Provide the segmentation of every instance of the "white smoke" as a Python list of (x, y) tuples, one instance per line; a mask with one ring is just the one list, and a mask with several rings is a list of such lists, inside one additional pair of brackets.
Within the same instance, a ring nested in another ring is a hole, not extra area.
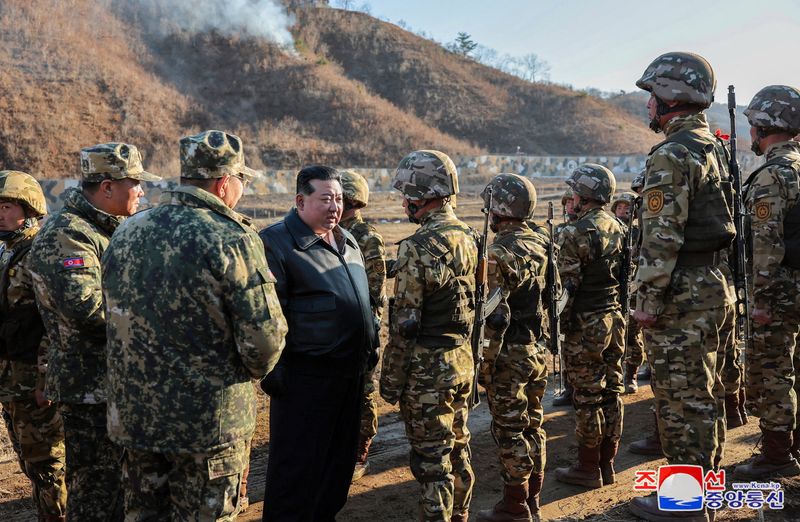
[(292, 51), (294, 43), (289, 28), (293, 24), (293, 19), (279, 2), (271, 0), (136, 0), (132, 4), (139, 4), (141, 16), (140, 21), (163, 34), (171, 32), (178, 28), (191, 32), (204, 32), (213, 30), (225, 35), (236, 36), (244, 34), (265, 39), (278, 45), (288, 51)]

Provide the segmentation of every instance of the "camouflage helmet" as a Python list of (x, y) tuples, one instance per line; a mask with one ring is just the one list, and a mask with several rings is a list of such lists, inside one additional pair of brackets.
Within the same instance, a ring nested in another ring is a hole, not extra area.
[(585, 163), (574, 170), (572, 174), (566, 181), (567, 185), (571, 187), (575, 193), (582, 197), (595, 200), (604, 203), (609, 203), (616, 189), (616, 181), (612, 172), (604, 166), (590, 163)]
[(498, 216), (523, 220), (532, 219), (537, 199), (535, 187), (530, 180), (520, 175), (503, 173), (495, 176), (481, 193), (484, 203), (488, 203), (487, 198), (487, 191), (490, 186), (493, 192), (490, 211)]
[(416, 200), (441, 198), (458, 194), (459, 190), (457, 171), (454, 163), (447, 155), (439, 151), (431, 150), (420, 150), (411, 153), (403, 158), (397, 168), (393, 182), (393, 188), (398, 190), (409, 199)]
[(242, 175), (253, 178), (260, 177), (260, 173), (245, 166), (243, 146), (241, 139), (237, 136), (217, 130), (208, 130), (195, 135), (183, 137), (180, 141), (180, 151), (181, 177), (189, 179), (212, 179), (221, 178), (227, 175), (233, 176)]
[(34, 217), (41, 217), (47, 214), (46, 200), (41, 187), (37, 180), (30, 175), (24, 172), (9, 170), (0, 171), (0, 199), (16, 200), (34, 212)]
[(752, 127), (756, 127), (785, 130), (792, 133), (800, 131), (800, 91), (793, 87), (782, 85), (770, 85), (760, 90), (753, 98), (744, 113)]
[(716, 85), (716, 79), (711, 65), (702, 57), (694, 53), (680, 52), (671, 52), (662, 55), (655, 59), (646, 69), (635, 85), (639, 88), (650, 92), (662, 100), (696, 104), (706, 108), (710, 106), (714, 99), (714, 92)]
[(645, 182), (645, 171), (643, 170), (632, 179), (631, 184), (631, 190), (640, 195), (643, 188), (644, 188)]
[(367, 206), (369, 197), (369, 186), (365, 178), (353, 170), (343, 170), (338, 172), (340, 173), (340, 181), (342, 186), (344, 198), (350, 201), (355, 208), (362, 208)]
[(572, 200), (574, 196), (574, 193), (572, 189), (568, 187), (562, 195), (561, 200), (561, 205), (564, 206), (567, 204), (567, 201)]
[(611, 206), (610, 210), (613, 214), (617, 206), (621, 203), (627, 203), (632, 209), (634, 204), (634, 203), (638, 196), (632, 192), (623, 192), (614, 197)]
[(127, 178), (143, 181), (160, 181), (161, 177), (145, 171), (142, 164), (142, 157), (136, 146), (130, 144), (111, 142), (92, 146), (81, 149), (80, 154), (80, 164), (83, 181), (91, 182), (100, 182), (107, 179), (116, 180)]

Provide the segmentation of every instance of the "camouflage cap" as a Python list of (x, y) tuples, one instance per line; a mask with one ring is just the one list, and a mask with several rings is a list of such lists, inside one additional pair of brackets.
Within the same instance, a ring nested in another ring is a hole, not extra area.
[(134, 145), (123, 143), (104, 143), (81, 149), (80, 154), (80, 165), (83, 180), (90, 182), (99, 182), (107, 179), (116, 180), (127, 178), (143, 181), (160, 181), (161, 177), (145, 171), (142, 164), (142, 156)]
[(393, 187), (410, 199), (415, 200), (440, 198), (454, 195), (459, 192), (457, 171), (454, 163), (447, 155), (439, 151), (431, 150), (420, 150), (411, 153), (403, 158), (397, 168), (393, 182)]
[(775, 129), (784, 129), (788, 132), (796, 132), (800, 130), (800, 91), (794, 87), (782, 85), (771, 85), (761, 89), (753, 98), (744, 113), (751, 126)]
[(365, 178), (353, 170), (348, 169), (339, 171), (344, 198), (350, 201), (353, 206), (357, 208), (362, 208), (367, 206), (369, 197), (369, 186)]
[(488, 188), (492, 187), (492, 201), (489, 211), (499, 216), (524, 220), (532, 218), (536, 204), (536, 190), (531, 180), (516, 174), (504, 174), (496, 175), (481, 193), (484, 203), (488, 205)]
[(42, 189), (37, 180), (30, 175), (24, 172), (9, 170), (0, 171), (0, 199), (15, 200), (28, 207), (34, 212), (34, 217), (39, 217), (44, 216), (47, 212), (46, 200)]
[(704, 58), (696, 54), (684, 52), (671, 52), (662, 55), (655, 59), (646, 69), (635, 85), (639, 88), (650, 92), (662, 100), (696, 104), (706, 108), (710, 106), (714, 99), (714, 92), (716, 85), (715, 75), (711, 66)]
[(575, 193), (582, 197), (595, 200), (604, 203), (609, 203), (616, 188), (616, 181), (612, 172), (602, 165), (590, 163), (586, 163), (575, 169), (572, 174), (566, 181), (567, 185), (571, 187)]
[(567, 204), (567, 201), (573, 199), (574, 192), (573, 192), (572, 188), (567, 188), (563, 194), (561, 198), (561, 205), (564, 206)]
[(611, 206), (610, 210), (613, 214), (617, 206), (621, 203), (626, 203), (632, 207), (635, 201), (638, 196), (632, 192), (622, 192), (614, 197)]
[(640, 195), (643, 188), (644, 188), (645, 182), (645, 175), (646, 171), (643, 170), (632, 179), (631, 184), (631, 190)]
[(218, 130), (208, 130), (198, 134), (184, 137), (180, 141), (180, 151), (181, 177), (191, 179), (211, 179), (220, 178), (226, 175), (243, 175), (255, 178), (260, 177), (260, 173), (247, 167), (245, 163), (242, 140), (238, 137)]

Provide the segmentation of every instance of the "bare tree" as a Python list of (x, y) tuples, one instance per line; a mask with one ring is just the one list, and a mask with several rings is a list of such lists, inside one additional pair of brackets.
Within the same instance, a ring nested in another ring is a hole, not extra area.
[(518, 76), (528, 81), (533, 82), (549, 79), (550, 65), (545, 61), (540, 59), (536, 53), (529, 53), (517, 59), (516, 64), (519, 71)]

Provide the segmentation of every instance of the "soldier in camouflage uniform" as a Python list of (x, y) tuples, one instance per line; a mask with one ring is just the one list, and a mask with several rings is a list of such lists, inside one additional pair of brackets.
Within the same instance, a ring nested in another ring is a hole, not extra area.
[[(724, 148), (709, 130), (704, 111), (711, 103), (716, 82), (713, 71), (706, 60), (695, 54), (674, 52), (662, 55), (651, 63), (637, 82), (638, 87), (651, 93), (648, 106), (652, 130), (665, 133), (666, 139), (651, 150), (646, 166), (640, 262), (637, 274), (637, 298), (634, 318), (642, 324), (647, 354), (653, 371), (652, 383), (662, 447), (669, 464), (693, 464), (710, 470), (721, 456), (724, 437), (724, 387), (720, 376), (726, 345), (725, 331), (732, 333), (734, 296), (722, 266), (724, 255), (735, 235), (731, 209), (732, 192), (726, 169)], [(662, 520), (667, 516), (680, 520), (707, 520), (704, 512), (663, 512), (659, 510), (657, 497), (653, 496), (635, 498), (629, 506), (633, 513), (648, 520)]]
[(576, 436), (578, 444), (578, 460), (571, 467), (555, 469), (556, 479), (563, 482), (595, 488), (614, 483), (613, 462), (618, 449), (623, 420), (623, 403), (619, 396), (624, 391), (622, 369), (624, 320), (619, 301), (619, 277), (626, 226), (603, 208), (610, 203), (616, 184), (614, 175), (604, 166), (588, 163), (577, 168), (566, 182), (574, 191), (574, 203), (579, 219), (563, 228), (559, 240), (559, 272), (564, 288), (568, 294), (566, 306), (561, 313), (561, 322), (565, 337), (563, 345), (568, 377), (574, 388), (573, 401), (576, 411)]
[(547, 326), (545, 303), (548, 237), (533, 231), (525, 221), (532, 219), (536, 203), (536, 191), (529, 179), (513, 174), (499, 174), (488, 184), (493, 190), (492, 204), (489, 209), (491, 229), (495, 233), (494, 242), (487, 248), (488, 266), (488, 285), (490, 292), (498, 287), (502, 292), (502, 304), (487, 318), (486, 333), (491, 342), (485, 350), (479, 378), (486, 391), (492, 417), (491, 431), (500, 451), (501, 474), (504, 485), (503, 498), (491, 510), (479, 512), (478, 520), (495, 522), (506, 521), (530, 521), (532, 515), (539, 521), (539, 497), (544, 477), (546, 433), (542, 427), (543, 414), (542, 399), (547, 385), (546, 345), (542, 342)]
[(0, 171), (0, 239), (4, 244), (0, 260), (0, 401), (9, 421), (9, 435), (23, 471), (31, 482), (34, 500), (40, 521), (65, 521), (66, 503), (64, 432), (62, 419), (56, 404), (44, 398), (44, 374), (47, 363), (47, 349), (48, 341), (40, 315), (36, 307), (29, 266), (30, 260), (28, 255), (33, 239), (39, 231), (39, 220), (47, 213), (45, 198), (39, 183), (30, 175), (16, 171)]
[(102, 258), (108, 331), (108, 426), (111, 439), (125, 448), (123, 467), (126, 520), (234, 520), (239, 513), (239, 486), (249, 455), (248, 444), (255, 430), (256, 406), (253, 379), (260, 379), (275, 366), (282, 350), (287, 327), (275, 290), (275, 280), (268, 269), (262, 241), (248, 220), (233, 210), (247, 183), (257, 174), (245, 166), (241, 139), (214, 129), (180, 140), (181, 186), (162, 194), (160, 205), (124, 222), (116, 231)]
[[(572, 188), (568, 188), (561, 197), (562, 213), (565, 220), (561, 223), (557, 224), (554, 228), (554, 233), (557, 242), (561, 232), (568, 224), (573, 222), (577, 219), (577, 215), (574, 210), (573, 193)], [(552, 404), (556, 407), (572, 405), (573, 386), (567, 378), (562, 379), (564, 388), (560, 394), (554, 398)], [(562, 358), (561, 365), (561, 370), (566, 376), (566, 362), (563, 358), (563, 353), (557, 355)]]
[(390, 339), (383, 356), (380, 384), (380, 395), (391, 404), (399, 403), (411, 447), (410, 464), (412, 474), (421, 484), (420, 519), (427, 521), (467, 521), (474, 478), (469, 456), (468, 405), (474, 369), (470, 338), (474, 317), (475, 274), (477, 265), (477, 250), (473, 231), (456, 217), (450, 199), (459, 192), (456, 167), (448, 156), (438, 151), (422, 151), (412, 152), (402, 160), (397, 168), (393, 186), (405, 196), (403, 205), (411, 222), (420, 224), (419, 230), (400, 243), (395, 267), (395, 298), (390, 329)]
[[(370, 297), (374, 315), (380, 320), (388, 299), (383, 289), (386, 278), (386, 254), (383, 239), (374, 226), (366, 222), (360, 214), (360, 209), (368, 206), (369, 188), (366, 180), (359, 174), (351, 170), (340, 171), (345, 207), (339, 224), (354, 236), (363, 254), (365, 267), (369, 282)], [(377, 370), (377, 365), (365, 378), (364, 390), (362, 400), (362, 415), (356, 466), (354, 471), (353, 482), (359, 479), (369, 470), (368, 454), (371, 443), (377, 433), (378, 421), (377, 392), (374, 381)]]
[(800, 144), (793, 138), (800, 130), (800, 92), (797, 88), (772, 84), (757, 93), (745, 111), (750, 124), (754, 153), (765, 156), (766, 162), (749, 177), (746, 183), (744, 199), (751, 222), (753, 273), (753, 343), (746, 355), (748, 398), (760, 420), (762, 435), (762, 453), (747, 464), (736, 466), (734, 476), (747, 480), (799, 475), (800, 471), (796, 458), (800, 458), (800, 428), (797, 417), (800, 388), (797, 371), (800, 366), (797, 341), (800, 333)]
[[(638, 390), (637, 373), (644, 360), (644, 347), (642, 333), (640, 325), (630, 317), (630, 303), (622, 303), (622, 309), (627, 325), (626, 353), (624, 363), (624, 380), (626, 393), (636, 393)], [(629, 274), (629, 287), (635, 278), (638, 261), (638, 247), (640, 240), (640, 229), (638, 221), (635, 216), (631, 221), (631, 214), (634, 210), (638, 196), (631, 192), (624, 192), (615, 197), (611, 205), (611, 212), (625, 224), (632, 223), (629, 232), (632, 236), (631, 268)]]
[(46, 388), (48, 397), (58, 404), (64, 422), (66, 449), (66, 477), (68, 493), (68, 516), (71, 520), (90, 521), (118, 520), (122, 518), (121, 449), (108, 438), (106, 427), (106, 320), (102, 297), (100, 259), (114, 230), (124, 218), (135, 213), (142, 194), (141, 181), (153, 181), (161, 178), (143, 170), (140, 154), (135, 146), (122, 143), (108, 143), (82, 149), (80, 155), (83, 187), (66, 190), (64, 208), (46, 222), (34, 241), (30, 254), (32, 274), (37, 303), (50, 341)]

